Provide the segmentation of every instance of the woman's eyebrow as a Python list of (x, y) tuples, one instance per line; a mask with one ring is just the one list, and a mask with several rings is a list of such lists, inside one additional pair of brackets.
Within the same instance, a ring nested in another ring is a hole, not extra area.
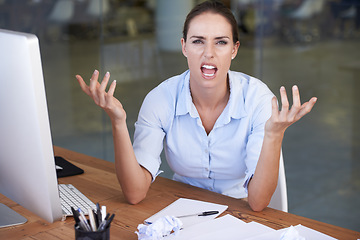
[(191, 36), (190, 39), (192, 38), (201, 39), (205, 39), (205, 37), (201, 36)]
[(216, 40), (221, 39), (225, 39), (223, 38), (227, 39), (230, 39), (230, 37), (226, 36), (218, 36), (220, 37), (215, 37)]
[[(230, 39), (230, 37), (226, 36), (221, 36), (213, 38), (216, 40), (221, 39)], [(191, 36), (190, 39), (193, 38), (200, 39), (204, 39), (206, 38), (202, 36), (198, 36), (194, 35), (195, 36)]]

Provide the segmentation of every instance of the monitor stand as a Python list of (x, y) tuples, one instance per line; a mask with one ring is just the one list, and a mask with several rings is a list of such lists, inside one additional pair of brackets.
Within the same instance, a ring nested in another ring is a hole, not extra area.
[(27, 219), (16, 212), (10, 208), (5, 205), (1, 203), (0, 204), (0, 228), (12, 226), (22, 224), (28, 221), (27, 220)]

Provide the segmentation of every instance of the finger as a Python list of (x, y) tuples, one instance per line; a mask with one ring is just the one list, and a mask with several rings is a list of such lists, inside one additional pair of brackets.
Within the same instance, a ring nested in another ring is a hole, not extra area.
[(108, 72), (107, 72), (104, 77), (98, 89), (97, 90), (97, 94), (99, 99), (99, 103), (101, 107), (105, 106), (106, 102), (105, 98), (106, 94), (105, 90), (108, 83), (110, 77), (110, 73)]
[(301, 109), (298, 113), (296, 117), (296, 121), (298, 121), (300, 119), (304, 116), (311, 111), (317, 101), (317, 99), (318, 98), (314, 97), (310, 99), (309, 102), (304, 103), (301, 108)]
[(110, 103), (113, 101), (113, 95), (115, 91), (116, 84), (116, 80), (114, 80), (110, 85), (109, 89), (106, 96), (106, 100), (109, 104)]
[(96, 69), (90, 79), (89, 89), (92, 97), (96, 104), (99, 104), (99, 99), (98, 94), (96, 90), (99, 86), (98, 77), (99, 73)]
[(287, 96), (286, 90), (284, 86), (283, 85), (280, 89), (281, 100), (282, 108), (281, 106), (280, 118), (286, 118), (287, 114), (289, 110), (289, 102)]
[(301, 105), (300, 95), (298, 87), (295, 84), (292, 88), (293, 102), (293, 104), (291, 108), (288, 116), (288, 120), (291, 122), (295, 120), (296, 118), (296, 117), (301, 109), (302, 106)]
[(275, 96), (272, 99), (272, 118), (276, 121), (278, 120), (279, 116), (279, 109), (277, 99)]
[(89, 87), (87, 86), (83, 79), (80, 75), (76, 75), (76, 78), (82, 90), (88, 95), (90, 95)]
[(109, 88), (109, 90), (107, 96), (108, 97), (113, 97), (113, 95), (115, 91), (116, 84), (116, 80), (114, 80), (111, 84)]
[(99, 72), (96, 70), (95, 70), (91, 78), (90, 77), (90, 82), (89, 86), (90, 90), (92, 93), (95, 92), (96, 88), (97, 87), (99, 83), (98, 82), (98, 78)]
[(99, 90), (104, 91), (105, 91), (107, 85), (110, 78), (110, 73), (108, 72), (107, 71), (100, 85)]
[(293, 106), (294, 106), (298, 108), (302, 107), (301, 106), (300, 95), (298, 87), (295, 84), (292, 89), (293, 99)]

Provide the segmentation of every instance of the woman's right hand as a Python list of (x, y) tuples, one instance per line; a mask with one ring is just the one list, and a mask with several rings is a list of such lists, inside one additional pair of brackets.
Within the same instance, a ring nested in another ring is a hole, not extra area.
[(106, 92), (106, 88), (110, 78), (110, 74), (108, 71), (105, 75), (101, 83), (98, 82), (99, 72), (95, 70), (90, 80), (89, 87), (80, 75), (76, 75), (76, 78), (82, 90), (93, 99), (95, 103), (103, 109), (108, 114), (110, 118), (113, 123), (120, 121), (125, 122), (126, 118), (126, 113), (120, 101), (113, 96), (114, 92), (115, 92), (116, 82), (115, 80), (111, 83), (108, 92)]
[(126, 113), (121, 104), (113, 95), (116, 87), (116, 81), (113, 81), (110, 85), (109, 89), (106, 93), (106, 88), (111, 74), (106, 73), (101, 83), (98, 81), (99, 73), (96, 69), (90, 80), (90, 85), (86, 84), (80, 75), (76, 75), (76, 78), (79, 83), (82, 90), (93, 99), (95, 103), (103, 109), (111, 118), (113, 129), (113, 138), (115, 158), (115, 166), (117, 177), (122, 189), (125, 198), (130, 204), (135, 204), (144, 199), (152, 181), (152, 176), (147, 170), (139, 165), (136, 159), (132, 144), (126, 124)]

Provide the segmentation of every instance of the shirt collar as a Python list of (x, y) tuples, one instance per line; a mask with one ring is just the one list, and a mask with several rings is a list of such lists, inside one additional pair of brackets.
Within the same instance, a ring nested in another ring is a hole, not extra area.
[(184, 115), (188, 113), (193, 117), (197, 117), (198, 115), (197, 111), (196, 110), (194, 105), (193, 107), (192, 99), (190, 91), (190, 81), (189, 83), (190, 75), (190, 71), (188, 70), (183, 74), (181, 75), (181, 79), (178, 79), (183, 82), (182, 86), (179, 92), (178, 99), (176, 106), (176, 110), (175, 114), (178, 116), (179, 115)]
[(245, 99), (243, 93), (244, 89), (242, 83), (243, 82), (239, 75), (235, 76), (234, 72), (232, 71), (228, 71), (229, 80), (230, 88), (230, 96), (228, 104), (229, 110), (229, 117), (236, 118), (234, 119), (239, 119), (246, 116), (247, 114), (245, 108)]
[[(222, 114), (225, 122), (229, 122), (230, 118), (239, 119), (247, 115), (244, 107), (245, 103), (243, 93), (243, 88), (240, 79), (235, 79), (233, 72), (229, 70), (228, 72), (230, 88), (230, 96), (229, 101)], [(179, 97), (177, 102), (176, 111), (175, 115), (184, 115), (188, 113), (194, 118), (199, 117), (198, 113), (192, 101), (190, 90), (190, 81), (189, 83), (190, 75), (190, 70), (186, 70), (188, 71), (181, 75), (183, 83), (182, 87), (179, 92)]]

